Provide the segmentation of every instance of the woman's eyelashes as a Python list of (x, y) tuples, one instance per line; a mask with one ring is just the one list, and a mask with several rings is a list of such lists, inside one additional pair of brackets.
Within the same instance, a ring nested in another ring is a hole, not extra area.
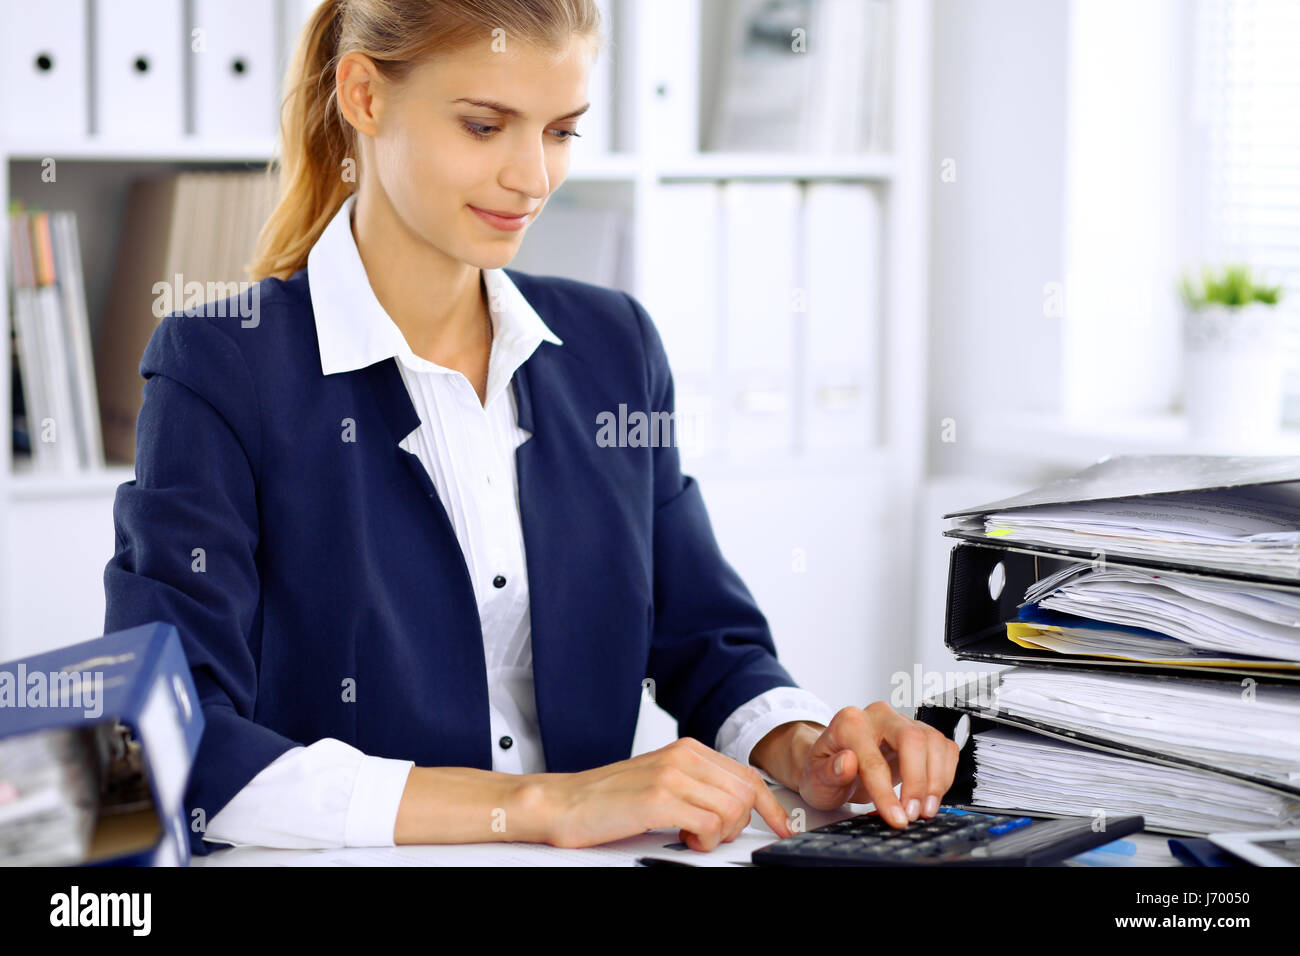
[(491, 132), (499, 128), (490, 126), (472, 123), (468, 121), (462, 121), (462, 125), (468, 133), (477, 139), (485, 139), (489, 138)]
[[(479, 140), (488, 139), (495, 132), (502, 127), (475, 123), (470, 121), (462, 120), (462, 125), (468, 134)], [(563, 142), (573, 137), (580, 137), (580, 134), (573, 130), (561, 130), (548, 131), (554, 134), (560, 134), (553, 137), (557, 140)]]

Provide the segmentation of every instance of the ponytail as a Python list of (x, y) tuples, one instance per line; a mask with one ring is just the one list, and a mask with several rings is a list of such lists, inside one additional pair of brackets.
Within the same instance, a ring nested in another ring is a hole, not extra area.
[[(335, 71), (345, 0), (325, 0), (314, 11), (303, 32), (288, 72), (290, 84), (281, 111), (280, 199), (259, 235), (254, 261), (247, 267), (254, 281), (270, 276), (287, 278), (305, 265), (308, 253), (355, 185), (343, 176), (343, 162), (352, 154), (353, 131), (336, 109)], [(274, 163), (267, 167), (268, 178), (275, 176)]]

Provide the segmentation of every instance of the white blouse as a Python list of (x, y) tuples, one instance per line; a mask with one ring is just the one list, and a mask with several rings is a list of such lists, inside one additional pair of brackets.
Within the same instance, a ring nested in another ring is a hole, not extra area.
[[(355, 194), (345, 202), (309, 253), (307, 268), (323, 375), (357, 370), (394, 356), (421, 423), (400, 445), (419, 458), (431, 477), (452, 524), (469, 570), (481, 619), (488, 683), (494, 772), (546, 773), (534, 699), (528, 589), (514, 450), (532, 434), (518, 426), (514, 391), (508, 386), (516, 370), (543, 341), (563, 346), (502, 269), (482, 269), (494, 331), (484, 403), (464, 374), (417, 357), (373, 294), (350, 227)], [(205, 841), (290, 848), (392, 846), (399, 805), (413, 761), (370, 756), (332, 737), (290, 749), (262, 770), (206, 823)], [(763, 693), (738, 708), (720, 727), (714, 748), (747, 766), (752, 748), (773, 728), (797, 719), (829, 724), (833, 711), (805, 689), (785, 687)], [(505, 587), (493, 586), (497, 576), (505, 577)]]

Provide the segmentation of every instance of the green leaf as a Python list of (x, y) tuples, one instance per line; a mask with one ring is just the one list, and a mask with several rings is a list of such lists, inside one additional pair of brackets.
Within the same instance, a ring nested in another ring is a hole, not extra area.
[(1256, 284), (1250, 267), (1240, 263), (1229, 263), (1215, 269), (1207, 265), (1201, 267), (1199, 284), (1195, 283), (1185, 269), (1177, 283), (1178, 291), (1186, 306), (1192, 310), (1199, 310), (1211, 304), (1221, 305), (1232, 309), (1241, 308), (1255, 301), (1275, 306), (1281, 297), (1282, 286), (1270, 287)]

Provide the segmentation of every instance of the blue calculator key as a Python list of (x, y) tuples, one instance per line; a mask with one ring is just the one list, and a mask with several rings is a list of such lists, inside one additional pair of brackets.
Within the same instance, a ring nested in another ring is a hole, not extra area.
[(1029, 825), (1033, 822), (1032, 818), (1026, 816), (1022, 816), (1010, 821), (1010, 826), (1017, 828)]
[(948, 814), (958, 816), (970, 815), (970, 812), (962, 809), (946, 807), (941, 807), (939, 812), (942, 814)]
[(988, 828), (987, 833), (994, 835), (1001, 835), (1006, 833), (1015, 828), (1013, 824), (1009, 823), (1001, 823)]

